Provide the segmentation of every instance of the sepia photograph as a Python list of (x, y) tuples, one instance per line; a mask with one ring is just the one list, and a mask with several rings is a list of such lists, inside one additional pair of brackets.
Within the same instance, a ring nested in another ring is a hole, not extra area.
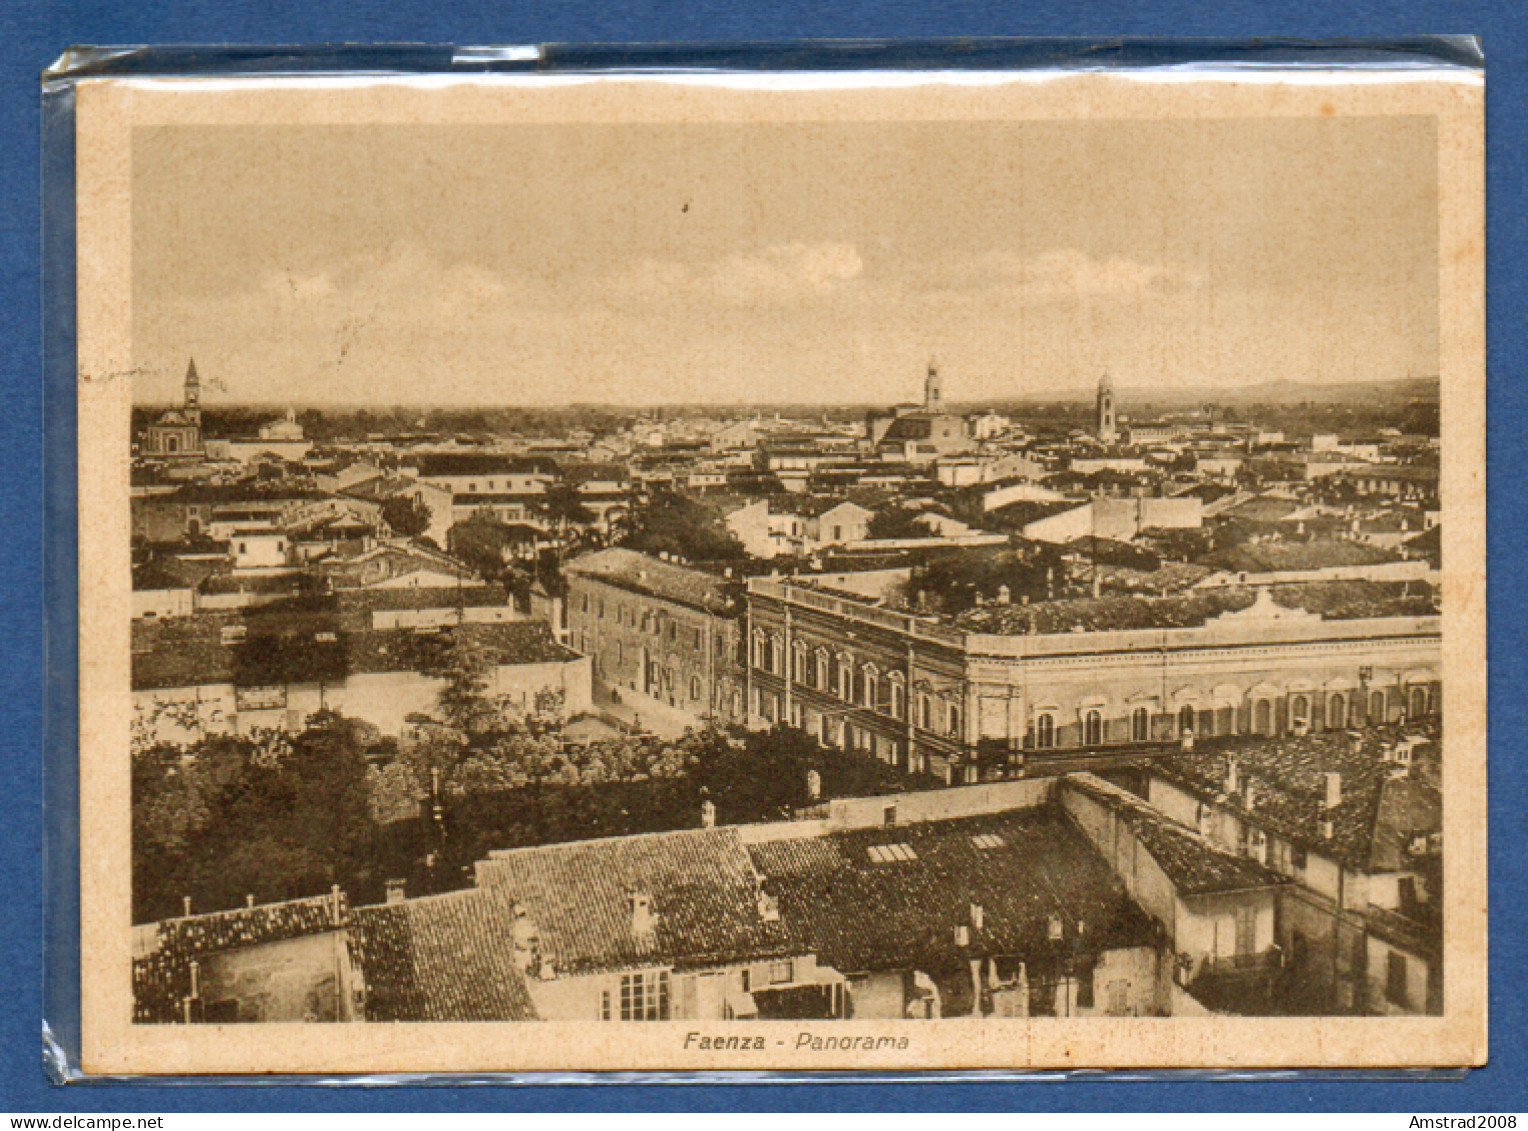
[(86, 1061), (104, 1071), (760, 1069), (1475, 1064), (1485, 1057), (1484, 363), (1481, 90), (1477, 72), (1351, 80), (1142, 82), (1104, 74), (934, 82), (534, 80), (445, 84), (87, 82), (79, 97), (82, 798)]

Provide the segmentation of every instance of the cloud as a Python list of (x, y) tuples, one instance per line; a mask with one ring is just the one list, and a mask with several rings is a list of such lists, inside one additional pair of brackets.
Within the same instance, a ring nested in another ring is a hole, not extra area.
[(713, 304), (734, 307), (792, 304), (818, 300), (844, 291), (858, 280), (865, 265), (853, 245), (835, 242), (811, 243), (794, 242), (696, 263), (648, 258), (605, 279), (609, 300), (616, 305)]
[(1204, 272), (1171, 263), (1151, 264), (1123, 257), (1095, 258), (1077, 249), (1054, 249), (1032, 256), (1006, 251), (993, 251), (964, 260), (941, 272), (932, 272), (927, 280), (930, 290), (956, 296), (979, 291), (1020, 300), (1043, 300), (1090, 297), (1132, 297), (1154, 292), (1197, 286), (1208, 280)]

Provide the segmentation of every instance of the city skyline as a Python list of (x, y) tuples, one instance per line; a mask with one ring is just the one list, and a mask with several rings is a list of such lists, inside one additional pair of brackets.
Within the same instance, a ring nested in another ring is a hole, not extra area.
[(1436, 159), (1432, 124), (1424, 119), (1307, 119), (1244, 122), (686, 124), (639, 126), (152, 128), (135, 137), (134, 341), (140, 403), (169, 402), (192, 355), (209, 381), (209, 403), (524, 405), (757, 404), (865, 404), (914, 400), (927, 357), (938, 355), (955, 402), (1086, 395), (1105, 369), (1122, 388), (1178, 393), (1233, 384), (1387, 381), (1437, 372)]

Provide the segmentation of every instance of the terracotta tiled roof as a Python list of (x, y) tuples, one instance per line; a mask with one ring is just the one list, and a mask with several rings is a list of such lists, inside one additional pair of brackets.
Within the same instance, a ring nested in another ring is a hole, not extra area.
[(1065, 788), (1074, 789), (1110, 809), (1124, 821), (1181, 894), (1189, 897), (1280, 885), (1288, 880), (1255, 861), (1227, 851), (1197, 832), (1169, 818), (1141, 798), (1094, 775), (1085, 772), (1065, 777)]
[[(819, 961), (847, 973), (885, 969), (947, 970), (977, 955), (1040, 955), (1062, 946), (1095, 949), (1152, 944), (1154, 924), (1129, 898), (1106, 862), (1055, 806), (983, 816), (860, 830), (754, 844), (748, 849), (771, 894), (778, 899), (781, 916)], [(970, 931), (970, 947), (959, 947), (954, 928), (971, 924), (972, 904), (982, 907), (982, 929)], [(1059, 917), (1063, 938), (1058, 944), (1050, 936), (1051, 916)]]
[(182, 1020), (181, 1001), (192, 992), (191, 962), (216, 953), (313, 935), (342, 928), (347, 912), (343, 892), (337, 896), (323, 896), (162, 921), (155, 925), (156, 950), (133, 961), (135, 1020), (142, 1022), (173, 1022)]
[[(436, 642), (407, 630), (331, 631), (332, 639), (320, 639), (315, 630), (265, 635), (251, 633), (246, 639), (224, 644), (220, 634), (228, 618), (199, 616), (135, 626), (132, 683), (134, 691), (228, 683), (244, 686), (336, 680), (354, 673), (418, 671), (426, 664)], [(565, 662), (576, 655), (556, 642), (545, 622), (455, 625), (448, 631), (468, 634), (487, 649), (492, 660), (500, 665)]]
[[(970, 609), (953, 618), (956, 626), (970, 632), (1000, 634), (1049, 633), (1195, 627), (1218, 615), (1251, 607), (1257, 597), (1253, 588), (1229, 588), (1189, 595), (1156, 597), (1126, 596), (1066, 599), (1033, 603), (1027, 606), (986, 606)], [(1351, 581), (1274, 586), (1269, 590), (1276, 604), (1320, 614), (1329, 619), (1364, 619), (1376, 617), (1430, 615), (1436, 611), (1430, 589), (1416, 582), (1407, 587), (1397, 583)]]
[[(1215, 738), (1201, 740), (1192, 751), (1161, 755), (1153, 771), (1197, 796), (1238, 814), (1250, 823), (1317, 854), (1340, 860), (1347, 866), (1362, 871), (1393, 869), (1394, 862), (1382, 852), (1378, 856), (1381, 798), (1396, 765), (1383, 759), (1383, 750), (1407, 735), (1424, 735), (1435, 748), (1442, 729), (1438, 719), (1397, 726), (1372, 727), (1359, 733), (1356, 749), (1347, 732), (1321, 732), (1304, 736)], [(1327, 771), (1341, 774), (1341, 801), (1334, 809), (1324, 808)], [(1232, 796), (1225, 793), (1229, 763), (1235, 760), (1240, 790)], [(1250, 780), (1256, 800), (1249, 810), (1244, 789)], [(1331, 821), (1332, 837), (1324, 836), (1322, 822)]]
[(610, 548), (581, 556), (566, 565), (565, 572), (569, 575), (590, 577), (631, 591), (645, 594), (713, 613), (727, 613), (734, 607), (724, 579), (706, 572), (664, 561), (625, 548)]
[(350, 948), (352, 960), (365, 987), (365, 1012), (367, 1021), (534, 1021), (537, 1015), (514, 957), (514, 916), (512, 903), (501, 893), (477, 888), (430, 897), (355, 909), (351, 917)]
[[(661, 964), (694, 965), (803, 953), (783, 922), (768, 922), (761, 916), (755, 874), (734, 830), (721, 828), (622, 837), (497, 852), (477, 865), (478, 885), (501, 893), (525, 908), (539, 935), (541, 953), (563, 974)], [(655, 919), (650, 933), (635, 931), (632, 893), (648, 896)]]
[(1370, 565), (1398, 560), (1398, 555), (1390, 551), (1344, 539), (1324, 539), (1310, 542), (1290, 541), (1240, 545), (1216, 552), (1200, 560), (1203, 565), (1234, 571), (1261, 572), (1294, 571)]

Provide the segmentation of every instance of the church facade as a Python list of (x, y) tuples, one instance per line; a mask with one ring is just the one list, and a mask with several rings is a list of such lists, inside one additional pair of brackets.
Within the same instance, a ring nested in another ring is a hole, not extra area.
[(163, 413), (144, 429), (140, 445), (140, 454), (168, 459), (201, 458), (205, 453), (202, 435), (202, 420), (200, 402), (200, 381), (193, 358), (189, 364), (183, 388), (182, 406)]
[(866, 434), (869, 444), (880, 458), (915, 464), (926, 464), (942, 457), (969, 451), (972, 447), (969, 430), (963, 417), (946, 411), (943, 390), (943, 380), (936, 360), (931, 359), (926, 373), (923, 404), (919, 406), (898, 406), (889, 410), (874, 410), (866, 419)]

